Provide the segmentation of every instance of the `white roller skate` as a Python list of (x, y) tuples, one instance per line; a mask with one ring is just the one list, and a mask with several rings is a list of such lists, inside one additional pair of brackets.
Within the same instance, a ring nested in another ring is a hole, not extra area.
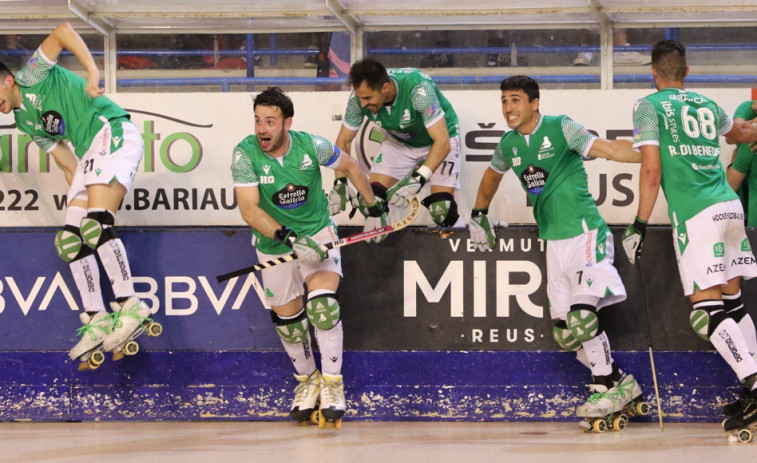
[(77, 333), (80, 337), (79, 342), (69, 351), (69, 356), (72, 361), (77, 358), (80, 360), (79, 369), (81, 371), (97, 369), (104, 362), (104, 354), (100, 349), (105, 339), (111, 331), (111, 314), (101, 311), (91, 315), (85, 312), (81, 313), (79, 318), (82, 324)]
[(299, 384), (294, 388), (295, 396), (291, 406), (290, 417), (294, 420), (302, 422), (303, 421), (312, 420), (314, 424), (318, 422), (314, 415), (315, 411), (317, 410), (321, 387), (321, 374), (317, 369), (310, 376), (304, 375), (294, 375)]
[(102, 350), (113, 352), (113, 360), (120, 360), (125, 355), (135, 355), (139, 350), (139, 346), (134, 340), (147, 330), (149, 336), (159, 336), (162, 332), (162, 325), (149, 319), (150, 309), (139, 298), (132, 296), (122, 304), (112, 301), (111, 306), (113, 310), (112, 319), (112, 330), (110, 334), (103, 342)]
[(327, 421), (333, 421), (336, 429), (341, 429), (342, 418), (346, 409), (346, 402), (344, 392), (343, 375), (329, 375), (323, 374), (321, 384), (319, 418), (318, 422), (319, 428), (324, 428)]
[(597, 384), (588, 385), (593, 394), (589, 398), (586, 403), (578, 407), (576, 411), (577, 416), (584, 418), (579, 424), (582, 429), (602, 433), (611, 428), (617, 431), (623, 431), (627, 425), (629, 416), (649, 414), (649, 405), (642, 401), (638, 400), (643, 394), (638, 383), (631, 374), (626, 374), (615, 385), (608, 389), (605, 385)]

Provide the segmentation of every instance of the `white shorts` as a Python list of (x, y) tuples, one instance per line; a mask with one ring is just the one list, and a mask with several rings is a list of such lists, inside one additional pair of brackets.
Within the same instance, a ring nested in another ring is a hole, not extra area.
[[(69, 202), (78, 196), (79, 199), (87, 199), (87, 186), (95, 184), (110, 184), (113, 180), (117, 181), (129, 191), (131, 187), (144, 151), (143, 140), (136, 126), (129, 121), (121, 120), (105, 124), (95, 137), (90, 147), (79, 162), (67, 195)], [(111, 152), (111, 145), (115, 149)]]
[[(327, 259), (323, 262), (311, 264), (304, 264), (295, 259), (295, 260), (268, 268), (261, 271), (262, 280), (267, 303), (271, 306), (281, 306), (299, 297), (303, 297), (305, 280), (309, 275), (319, 272), (333, 272), (342, 276), (341, 257), (340, 248), (329, 250)], [(327, 243), (339, 239), (333, 226), (327, 226), (312, 237), (319, 243)], [(259, 262), (265, 262), (288, 254), (271, 255), (256, 251)]]
[[(371, 168), (371, 173), (383, 174), (399, 180), (412, 173), (419, 163), (427, 158), (431, 147), (412, 147), (401, 142), (395, 137), (387, 133), (377, 152), (374, 163)], [(460, 136), (450, 138), (450, 151), (445, 159), (433, 174), (429, 183), (435, 186), (450, 187), (460, 189), (460, 171), (461, 167), (460, 146)]]
[(547, 241), (547, 289), (551, 318), (564, 320), (572, 305), (587, 297), (599, 299), (597, 309), (626, 300), (626, 291), (614, 264), (614, 244), (612, 234), (605, 226), (568, 239)]
[(739, 199), (713, 204), (682, 224), (676, 224), (672, 231), (678, 267), (685, 296), (693, 295), (695, 288), (702, 290), (726, 284), (728, 280), (741, 276), (747, 279), (757, 276), (757, 268), (750, 244), (745, 232), (743, 207)]

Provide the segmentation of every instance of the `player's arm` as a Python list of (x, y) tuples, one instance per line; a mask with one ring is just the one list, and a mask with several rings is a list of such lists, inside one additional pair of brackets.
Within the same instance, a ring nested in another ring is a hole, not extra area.
[(85, 88), (88, 95), (93, 98), (104, 94), (104, 89), (99, 86), (100, 76), (99, 70), (87, 46), (81, 37), (72, 27), (69, 22), (64, 22), (57, 27), (40, 45), (40, 49), (49, 60), (56, 61), (59, 55), (64, 48), (73, 54), (87, 71), (87, 83)]
[(72, 181), (78, 164), (78, 160), (67, 144), (63, 142), (58, 142), (55, 147), (48, 152), (52, 155), (57, 165), (63, 169), (67, 183), (70, 185)]
[(362, 172), (357, 162), (348, 154), (343, 153), (335, 170), (344, 173), (349, 180), (355, 187), (363, 200), (367, 206), (372, 206), (375, 202), (375, 198), (371, 187), (367, 177)]
[(495, 170), (491, 167), (488, 167), (483, 176), (479, 186), (475, 203), (471, 215), (471, 220), (469, 226), (471, 245), (476, 249), (482, 251), (493, 251), (496, 241), (494, 228), (488, 216), (488, 208), (500, 184), (503, 174)]
[(740, 172), (733, 168), (733, 166), (729, 166), (727, 170), (726, 178), (729, 185), (735, 192), (739, 189), (745, 178), (747, 175)]
[(276, 239), (276, 232), (282, 228), (282, 224), (280, 224), (261, 208), (259, 206), (260, 195), (259, 194), (259, 189), (257, 185), (251, 186), (234, 186), (235, 193), (238, 205), (242, 218), (248, 225), (269, 238)]
[(496, 171), (490, 167), (488, 167), (484, 174), (480, 183), (474, 205), (474, 209), (481, 210), (488, 209), (489, 206), (500, 184), (503, 174)]
[(433, 142), (426, 160), (423, 165), (429, 168), (431, 172), (435, 172), (436, 170), (446, 158), (450, 151), (451, 145), (449, 135), (446, 124), (446, 120), (442, 118), (429, 127), (427, 127), (427, 131)]
[(618, 162), (629, 163), (641, 163), (641, 153), (633, 148), (631, 140), (607, 140), (598, 138), (594, 140), (588, 154), (593, 157), (599, 157)]
[(641, 153), (641, 164), (639, 186), (639, 204), (637, 218), (647, 223), (651, 215), (659, 193), (661, 177), (661, 164), (660, 159), (659, 146), (655, 145), (643, 145), (640, 147)]
[(757, 143), (757, 126), (749, 122), (742, 119), (733, 119), (733, 127), (726, 133), (724, 135), (726, 142), (730, 144), (748, 143), (750, 144)]

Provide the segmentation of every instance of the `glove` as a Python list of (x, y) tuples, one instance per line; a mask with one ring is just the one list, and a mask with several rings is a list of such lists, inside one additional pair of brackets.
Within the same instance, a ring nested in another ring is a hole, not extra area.
[(352, 187), (348, 185), (346, 176), (334, 179), (334, 185), (328, 196), (330, 214), (335, 215), (342, 211), (346, 210), (348, 204), (352, 205), (353, 209), (358, 207), (358, 202), (356, 192)]
[(292, 230), (285, 226), (283, 226), (274, 233), (274, 237), (277, 241), (281, 242), (291, 248), (299, 261), (306, 263), (316, 263), (324, 261), (328, 257), (328, 252), (322, 248), (313, 238), (307, 235), (300, 237)]
[(474, 248), (481, 251), (493, 251), (495, 244), (495, 233), (494, 228), (488, 217), (488, 209), (473, 209), (469, 226), (471, 241)]
[[(361, 206), (367, 213), (363, 231), (369, 231), (389, 225), (387, 201), (375, 196), (375, 202), (373, 206), (368, 206), (363, 202)], [(369, 242), (380, 243), (388, 236), (385, 234), (368, 239)]]
[(431, 176), (432, 172), (426, 165), (420, 167), (411, 174), (403, 179), (387, 191), (387, 199), (391, 205), (401, 208), (407, 207), (409, 203), (409, 199), (418, 194), (418, 193)]
[(636, 259), (640, 256), (642, 244), (645, 237), (647, 222), (645, 222), (636, 217), (633, 223), (627, 227), (622, 236), (622, 242), (623, 248), (630, 263), (634, 264)]

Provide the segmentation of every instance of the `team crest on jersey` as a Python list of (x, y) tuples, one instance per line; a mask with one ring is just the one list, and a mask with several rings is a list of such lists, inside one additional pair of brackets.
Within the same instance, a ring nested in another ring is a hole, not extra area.
[(399, 124), (400, 128), (404, 128), (410, 125), (412, 121), (412, 118), (410, 113), (408, 109), (405, 109), (402, 117), (399, 122)]
[(305, 154), (302, 162), (299, 167), (299, 170), (304, 170), (313, 166), (313, 163), (309, 155)]
[(538, 195), (542, 193), (549, 174), (543, 169), (530, 164), (521, 174), (521, 180), (526, 189), (527, 192), (531, 194)]
[(553, 146), (551, 142), (547, 136), (545, 136), (541, 146), (538, 153), (537, 158), (539, 160), (547, 159), (555, 156), (555, 152), (550, 150)]
[(46, 133), (52, 136), (60, 136), (64, 135), (65, 131), (65, 123), (61, 114), (55, 111), (50, 110), (42, 114), (41, 119), (43, 128)]
[(309, 190), (307, 186), (295, 185), (290, 183), (281, 190), (273, 194), (272, 200), (275, 205), (283, 209), (293, 209), (301, 206), (307, 201)]

